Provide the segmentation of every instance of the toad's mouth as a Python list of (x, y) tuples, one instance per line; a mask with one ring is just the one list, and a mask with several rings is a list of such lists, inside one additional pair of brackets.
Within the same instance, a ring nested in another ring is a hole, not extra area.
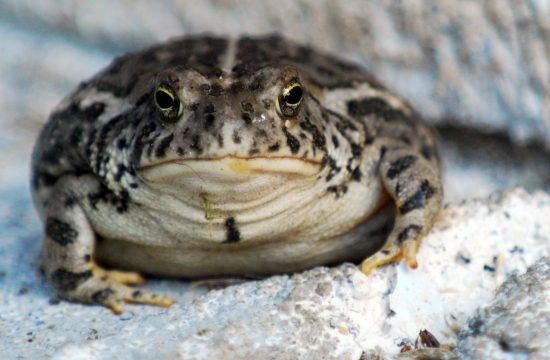
[(138, 171), (143, 179), (149, 182), (161, 182), (168, 181), (174, 177), (189, 176), (203, 176), (214, 177), (218, 180), (226, 180), (230, 181), (244, 177), (248, 177), (256, 175), (281, 175), (310, 177), (318, 174), (321, 169), (321, 162), (313, 160), (293, 157), (265, 157), (261, 156), (255, 157), (241, 157), (234, 155), (227, 155), (229, 156), (206, 158), (185, 158), (173, 159), (161, 162), (145, 165), (138, 168)]

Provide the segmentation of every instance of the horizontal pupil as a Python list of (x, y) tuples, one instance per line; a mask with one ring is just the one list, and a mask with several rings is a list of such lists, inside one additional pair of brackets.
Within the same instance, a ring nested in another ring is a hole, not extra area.
[(156, 102), (161, 109), (168, 109), (172, 107), (173, 107), (175, 101), (174, 100), (169, 94), (163, 91), (157, 91), (155, 97)]
[(296, 104), (300, 102), (302, 98), (302, 90), (300, 86), (296, 86), (289, 91), (284, 98), (285, 102), (292, 105)]

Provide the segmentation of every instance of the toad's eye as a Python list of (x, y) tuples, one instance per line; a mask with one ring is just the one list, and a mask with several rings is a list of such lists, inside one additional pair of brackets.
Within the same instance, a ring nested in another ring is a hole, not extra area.
[(303, 91), (302, 86), (299, 82), (295, 81), (286, 85), (277, 100), (277, 110), (281, 115), (286, 116), (291, 116), (295, 115), (303, 99)]
[(181, 102), (175, 93), (171, 88), (161, 85), (156, 89), (155, 96), (155, 104), (162, 114), (164, 119), (170, 121), (175, 121), (180, 117), (183, 112), (183, 106)]

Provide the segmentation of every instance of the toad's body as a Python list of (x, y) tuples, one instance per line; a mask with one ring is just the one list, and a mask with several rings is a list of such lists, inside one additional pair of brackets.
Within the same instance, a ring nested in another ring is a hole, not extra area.
[[(411, 108), (354, 65), (274, 37), (231, 39), (207, 37), (187, 37), (116, 59), (104, 72), (84, 83), (56, 109), (38, 139), (33, 158), (33, 196), (45, 224), (44, 257), (43, 266), (47, 277), (62, 296), (79, 301), (102, 303), (119, 312), (124, 300), (169, 305), (169, 298), (123, 285), (140, 281), (138, 274), (100, 269), (95, 262), (151, 274), (189, 277), (235, 275), (259, 275), (300, 270), (311, 266), (347, 260), (359, 260), (373, 253), (388, 239), (383, 249), (363, 263), (364, 271), (403, 256), (413, 266), (418, 241), (429, 228), (440, 206), (441, 192), (434, 135)], [(395, 207), (397, 215), (392, 228)]]

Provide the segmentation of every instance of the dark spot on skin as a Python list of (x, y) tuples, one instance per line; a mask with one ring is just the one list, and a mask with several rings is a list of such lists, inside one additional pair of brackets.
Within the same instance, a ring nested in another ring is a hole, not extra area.
[(211, 103), (209, 103), (205, 105), (204, 109), (204, 113), (209, 114), (215, 113), (216, 111), (215, 106)]
[(99, 290), (92, 294), (92, 301), (95, 303), (99, 303), (99, 304), (103, 303), (108, 299), (114, 294), (114, 291), (110, 288), (104, 288), (106, 289)]
[(244, 101), (242, 101), (241, 104), (241, 106), (244, 112), (252, 113), (254, 112), (254, 108), (252, 104), (248, 102)]
[(86, 262), (90, 262), (91, 258), (91, 255), (87, 254), (85, 256), (84, 254), (83, 260)]
[(207, 129), (211, 127), (214, 123), (216, 118), (214, 114), (206, 114), (205, 121), (205, 128)]
[(484, 265), (483, 268), (483, 270), (489, 272), (494, 273), (496, 270), (497, 269), (493, 266), (488, 265)]
[(130, 199), (128, 191), (125, 190), (121, 191), (120, 196), (113, 196), (112, 201), (111, 201), (114, 206), (116, 206), (116, 211), (120, 214), (127, 212), (128, 210), (129, 201)]
[(420, 232), (422, 229), (422, 227), (418, 225), (412, 224), (413, 225), (409, 225), (398, 234), (397, 239), (397, 243), (400, 244), (406, 240), (416, 237)]
[(152, 93), (148, 92), (139, 97), (135, 104), (136, 107), (138, 107), (142, 105), (149, 100), (151, 94)]
[(108, 144), (107, 139), (111, 138), (112, 134), (118, 132), (122, 126), (123, 127), (127, 125), (127, 118), (131, 115), (130, 112), (126, 112), (115, 117), (109, 120), (109, 122), (103, 125), (95, 143), (89, 144), (91, 147), (95, 147), (97, 158), (95, 159), (94, 168), (96, 173), (99, 174), (101, 167), (107, 164), (110, 156), (109, 152), (105, 151), (106, 147)]
[(339, 147), (339, 143), (338, 139), (334, 134), (332, 137), (332, 141), (335, 148), (338, 148)]
[(404, 112), (393, 107), (381, 98), (366, 98), (358, 100), (352, 100), (347, 103), (348, 111), (349, 114), (354, 117), (358, 117), (370, 115), (380, 116), (385, 120), (389, 122), (394, 121), (399, 121), (406, 122), (411, 121)]
[(365, 138), (364, 143), (365, 145), (369, 145), (373, 143), (374, 143), (375, 138), (372, 134), (368, 133), (365, 133)]
[(54, 185), (57, 181), (58, 177), (48, 172), (44, 171), (41, 171), (36, 174), (35, 179), (33, 182), (34, 187), (37, 188), (39, 184), (40, 183), (41, 183), (46, 186), (50, 186)]
[(249, 113), (242, 112), (241, 117), (247, 125), (251, 124), (252, 120)]
[(40, 161), (56, 164), (58, 163), (60, 158), (62, 158), (65, 152), (64, 149), (62, 142), (58, 142), (53, 145), (45, 150), (41, 155), (40, 159), (42, 160)]
[(96, 119), (104, 112), (105, 108), (105, 104), (101, 102), (96, 102), (84, 109), (84, 111), (85, 117), (90, 120)]
[(327, 192), (337, 193), (338, 191), (338, 190), (337, 186), (333, 186), (335, 185), (327, 187)]
[(123, 149), (127, 148), (127, 142), (125, 138), (119, 138), (117, 142), (117, 147), (119, 150), (123, 150)]
[(244, 89), (244, 87), (242, 83), (238, 81), (232, 83), (229, 89), (229, 92), (233, 94), (237, 94), (243, 91)]
[(298, 139), (291, 134), (290, 133), (285, 127), (283, 130), (287, 138), (287, 144), (293, 154), (299, 153), (298, 152), (300, 148), (300, 143)]
[(362, 177), (362, 174), (360, 169), (358, 168), (360, 167), (356, 167), (353, 171), (351, 177), (352, 180), (355, 181), (360, 182)]
[(77, 202), (77, 200), (75, 196), (71, 195), (66, 195), (64, 203), (64, 206), (69, 209), (73, 207)]
[(129, 207), (130, 198), (129, 194), (127, 190), (122, 190), (118, 195), (110, 191), (105, 185), (101, 185), (101, 186), (98, 192), (88, 194), (88, 199), (90, 206), (93, 210), (98, 210), (97, 204), (101, 201), (108, 203), (116, 208), (117, 212), (121, 214), (127, 212)]
[(99, 92), (108, 92), (112, 93), (116, 97), (127, 97), (132, 91), (134, 87), (139, 81), (130, 81), (122, 82), (118, 81), (119, 78), (117, 77), (117, 81), (114, 80), (110, 80), (106, 78), (102, 78), (95, 83), (95, 86)]
[(423, 146), (420, 151), (421, 155), (427, 160), (430, 160), (432, 157), (432, 149), (428, 146)]
[(200, 143), (200, 139), (199, 135), (193, 135), (191, 145), (190, 147), (198, 154), (202, 153), (202, 147)]
[(143, 295), (141, 291), (139, 290), (134, 290), (136, 291), (132, 292), (132, 298), (136, 299), (141, 297)]
[(424, 193), (426, 201), (427, 200), (428, 200), (436, 193), (436, 189), (432, 186), (428, 180), (423, 180), (421, 184), (421, 186), (420, 190)]
[(71, 145), (76, 146), (80, 143), (83, 137), (83, 130), (82, 128), (77, 126), (72, 131), (70, 135), (69, 142), (70, 140)]
[(399, 209), (400, 213), (403, 215), (413, 210), (421, 208), (425, 206), (426, 201), (430, 199), (436, 192), (436, 189), (430, 184), (428, 180), (423, 180), (419, 189), (411, 197), (407, 199), (404, 203)]
[(226, 230), (226, 239), (222, 242), (225, 243), (235, 243), (240, 241), (240, 233), (238, 229), (237, 230), (236, 225), (234, 217), (228, 217), (225, 222), (224, 226)]
[(280, 148), (280, 143), (278, 142), (268, 147), (268, 151), (271, 152), (275, 152), (279, 150)]
[(103, 185), (104, 186), (101, 186), (98, 192), (93, 193), (89, 193), (87, 197), (91, 208), (94, 210), (98, 210), (97, 205), (100, 201), (107, 201), (108, 198), (110, 194), (109, 190)]
[(327, 164), (329, 167), (329, 172), (326, 177), (327, 182), (331, 180), (335, 175), (341, 171), (341, 167), (337, 166), (335, 159), (327, 155), (323, 158), (322, 165), (323, 168)]
[(117, 171), (114, 176), (114, 180), (117, 182), (119, 182), (128, 169), (127, 168), (124, 164), (118, 164), (117, 167)]
[(215, 83), (211, 85), (210, 90), (207, 94), (214, 97), (218, 97), (224, 94), (224, 90), (219, 84)]
[(389, 255), (390, 253), (390, 251), (388, 250), (381, 250), (380, 252), (385, 255)]
[(325, 136), (321, 133), (317, 127), (310, 122), (308, 121), (304, 121), (299, 124), (302, 129), (306, 131), (312, 135), (313, 143), (313, 144), (316, 148), (323, 149), (325, 148), (326, 142)]
[(155, 156), (158, 158), (164, 157), (166, 153), (166, 151), (169, 147), (174, 138), (174, 134), (172, 133), (161, 140), (155, 152)]
[(70, 271), (64, 268), (59, 268), (51, 274), (50, 279), (53, 284), (59, 291), (64, 292), (69, 292), (74, 290), (81, 284), (91, 277), (92, 277), (92, 272), (88, 270), (80, 273)]
[(413, 155), (406, 155), (390, 163), (390, 166), (386, 174), (389, 179), (393, 179), (406, 170), (418, 160), (417, 156)]
[(63, 246), (74, 243), (78, 235), (78, 231), (73, 228), (70, 224), (59, 219), (52, 217), (47, 217), (45, 224), (45, 234), (55, 242), (60, 245)]
[(261, 74), (257, 74), (248, 86), (249, 90), (254, 91), (259, 91), (263, 90), (265, 82), (265, 76)]
[(238, 133), (235, 129), (232, 135), (232, 139), (235, 144), (240, 144), (241, 142), (241, 138)]
[(360, 145), (353, 143), (351, 145), (352, 154), (354, 158), (355, 158), (359, 157), (362, 153), (362, 147)]
[(387, 150), (386, 146), (382, 146), (380, 149), (380, 151), (379, 158), (382, 159), (385, 155), (387, 151)]

